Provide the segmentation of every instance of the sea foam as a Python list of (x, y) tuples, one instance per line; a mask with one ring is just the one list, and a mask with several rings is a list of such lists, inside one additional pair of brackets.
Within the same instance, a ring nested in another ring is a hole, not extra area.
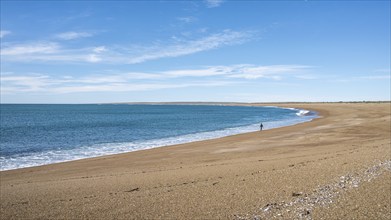
[(301, 116), (307, 116), (311, 114), (311, 111), (305, 110), (298, 110), (300, 111), (296, 113), (296, 115)]

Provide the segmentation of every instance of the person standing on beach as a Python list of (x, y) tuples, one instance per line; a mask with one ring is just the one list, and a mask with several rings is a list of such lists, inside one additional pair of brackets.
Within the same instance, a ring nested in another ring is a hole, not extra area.
[(261, 122), (260, 127), (260, 131), (264, 130), (263, 129), (263, 124)]

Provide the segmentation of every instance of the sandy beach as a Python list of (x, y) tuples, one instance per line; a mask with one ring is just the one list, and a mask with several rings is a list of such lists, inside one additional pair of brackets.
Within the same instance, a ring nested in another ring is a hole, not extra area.
[(237, 135), (216, 139), (134, 152), (29, 168), (0, 172), (1, 188), (1, 219), (255, 219), (391, 219), (391, 103), (312, 103), (304, 104), (292, 103), (290, 104), (273, 104), (278, 106), (300, 108), (317, 111), (321, 117), (312, 121), (292, 126), (275, 129)]

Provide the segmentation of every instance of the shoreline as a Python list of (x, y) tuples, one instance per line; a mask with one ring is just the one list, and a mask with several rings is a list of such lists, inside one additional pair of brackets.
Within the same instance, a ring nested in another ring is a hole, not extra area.
[[(109, 156), (114, 155), (139, 151), (146, 150), (174, 145), (184, 144), (222, 138), (242, 134), (248, 133), (257, 132), (257, 130), (249, 129), (250, 126), (253, 126), (257, 124), (251, 124), (247, 125), (244, 125), (237, 127), (224, 128), (219, 130), (209, 131), (200, 132), (192, 134), (187, 134), (157, 139), (145, 140), (137, 144), (141, 146), (136, 149), (122, 150), (120, 149), (116, 152), (108, 153), (102, 152), (92, 156), (87, 156), (76, 158), (65, 159), (61, 160), (57, 159), (49, 163), (21, 166), (14, 168), (14, 167), (6, 169), (1, 168), (0, 172), (21, 169), (44, 166), (53, 164), (69, 162), (87, 159)], [(303, 121), (299, 121), (293, 122), (294, 119), (283, 121), (277, 121), (279, 122), (283, 123), (279, 125), (274, 125), (268, 128), (265, 128), (264, 131), (284, 127), (292, 126), (303, 123), (309, 122), (317, 118), (321, 117), (316, 111), (304, 109), (284, 107), (272, 106), (268, 104), (256, 105), (248, 105), (245, 103), (237, 103), (230, 105), (224, 105), (224, 106), (268, 107), (273, 108), (289, 109), (291, 110), (300, 111), (295, 114), (301, 117), (309, 117), (306, 119), (303, 118)], [(305, 115), (301, 116), (297, 114), (302, 110), (307, 111), (310, 115)], [(210, 104), (195, 103), (194, 106), (201, 105), (222, 105), (221, 103)], [(161, 104), (164, 105), (183, 105), (179, 103), (172, 103), (170, 104)], [(203, 135), (203, 138), (196, 137), (199, 135)], [(156, 103), (149, 103), (149, 105), (156, 105)], [(125, 143), (115, 143), (118, 145), (122, 145)], [(182, 141), (176, 141), (173, 139), (179, 139)], [(272, 122), (262, 122), (267, 124)], [(112, 143), (105, 143), (109, 145)], [(185, 105), (191, 105), (190, 103)], [(32, 154), (31, 157), (35, 157)]]
[[(322, 117), (309, 122), (265, 131), (240, 134), (221, 138), (113, 155), (35, 167), (0, 172), (1, 184), (1, 212), (4, 219), (15, 218), (85, 218), (190, 219), (242, 218), (253, 219), (257, 216), (270, 216), (270, 218), (319, 218), (338, 219), (345, 218), (390, 219), (391, 189), (391, 167), (388, 171), (387, 161), (391, 161), (391, 112), (389, 103), (326, 103), (322, 104), (283, 104), (278, 107), (293, 107), (317, 111)], [(322, 198), (324, 190), (335, 183), (340, 185), (342, 176), (345, 178), (343, 184), (349, 184), (361, 178), (357, 187), (341, 189), (339, 194), (328, 197), (333, 203), (292, 203), (297, 200), (304, 201)], [(374, 169), (379, 165), (382, 171), (373, 176), (370, 182), (360, 174)], [(282, 213), (273, 212), (282, 204), (290, 210)], [(290, 203), (299, 205), (285, 206)]]

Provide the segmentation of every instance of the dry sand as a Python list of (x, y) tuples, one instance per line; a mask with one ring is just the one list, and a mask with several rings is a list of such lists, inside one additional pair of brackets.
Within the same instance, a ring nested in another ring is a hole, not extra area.
[(295, 219), (391, 219), (391, 116), (390, 103), (331, 103), (327, 104), (278, 104), (282, 106), (297, 107), (318, 111), (322, 117), (313, 121), (293, 126), (258, 132), (242, 134), (223, 138), (116, 155), (16, 170), (0, 172), (1, 184), (1, 219), (79, 219), (83, 218), (92, 219), (234, 219), (268, 219), (272, 218)]

